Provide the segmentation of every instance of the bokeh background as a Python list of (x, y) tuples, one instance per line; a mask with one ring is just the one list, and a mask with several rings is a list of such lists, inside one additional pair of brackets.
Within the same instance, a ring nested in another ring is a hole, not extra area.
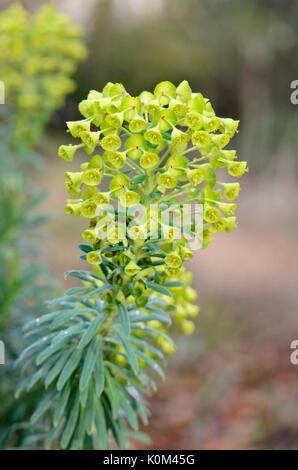
[[(57, 157), (57, 146), (68, 141), (64, 121), (79, 118), (76, 104), (87, 95), (89, 89), (101, 89), (107, 81), (122, 82), (130, 93), (138, 93), (144, 89), (152, 90), (158, 81), (169, 80), (176, 84), (186, 78), (193, 89), (210, 98), (218, 115), (240, 119), (240, 131), (233, 143), (243, 161), (247, 159), (250, 171), (243, 179), (238, 211), (239, 227), (231, 234), (220, 234), (207, 250), (197, 252), (190, 266), (194, 274), (193, 286), (198, 290), (201, 311), (196, 321), (196, 332), (190, 337), (177, 337), (178, 352), (168, 359), (167, 381), (159, 385), (158, 392), (150, 398), (152, 413), (148, 432), (152, 439), (151, 448), (170, 449), (298, 449), (298, 366), (290, 363), (290, 343), (298, 337), (298, 251), (297, 244), (298, 226), (297, 143), (298, 107), (291, 103), (290, 83), (298, 77), (297, 63), (298, 49), (298, 2), (293, 0), (60, 0), (53, 3), (84, 28), (89, 55), (76, 74), (77, 89), (53, 118), (40, 148), (44, 156), (45, 167), (34, 174), (37, 183), (49, 193), (43, 209), (52, 212), (53, 217), (44, 230), (48, 236), (41, 241), (46, 265), (50, 267), (61, 286), (66, 287), (63, 275), (64, 270), (81, 267), (77, 249), (82, 222), (65, 216), (63, 208), (65, 199), (64, 180), (65, 163)], [(32, 11), (47, 2), (28, 0), (20, 3)], [(0, 0), (0, 11), (15, 2)]]

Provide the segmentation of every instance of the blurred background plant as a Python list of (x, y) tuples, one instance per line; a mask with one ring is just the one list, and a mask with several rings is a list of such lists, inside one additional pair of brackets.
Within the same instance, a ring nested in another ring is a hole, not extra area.
[[(297, 241), (297, 107), (290, 102), (290, 83), (297, 78), (298, 35), (297, 31), (298, 5), (295, 0), (87, 0), (57, 0), (54, 4), (84, 27), (90, 51), (89, 58), (75, 76), (77, 90), (51, 119), (51, 139), (45, 152), (48, 162), (47, 172), (39, 175), (39, 184), (51, 193), (43, 207), (56, 209), (57, 219), (49, 223), (49, 233), (55, 241), (45, 240), (42, 245), (50, 254), (50, 265), (60, 278), (67, 267), (73, 265), (77, 255), (75, 249), (82, 224), (78, 219), (71, 220), (66, 228), (61, 222), (65, 216), (60, 206), (65, 195), (57, 189), (63, 187), (63, 163), (52, 157), (62, 139), (59, 130), (67, 119), (77, 119), (79, 114), (74, 104), (85, 97), (89, 89), (100, 89), (107, 81), (122, 82), (130, 92), (151, 89), (154, 84), (166, 78), (177, 84), (185, 77), (193, 89), (200, 89), (205, 96), (212, 98), (217, 114), (240, 119), (240, 132), (235, 145), (241, 159), (249, 162), (250, 172), (243, 182), (239, 205), (239, 228), (231, 235), (220, 239), (205, 253), (200, 251), (192, 264), (195, 288), (199, 290), (201, 310), (197, 323), (196, 333), (186, 341), (179, 339), (180, 355), (170, 359), (167, 385), (159, 387), (151, 406), (153, 411), (149, 432), (153, 440), (152, 448), (298, 448), (298, 409), (297, 367), (291, 365), (289, 344), (298, 336), (296, 315), (298, 266)], [(27, 0), (22, 3), (32, 11), (45, 2), (41, 0)], [(2, 0), (2, 9), (15, 2)]]
[(40, 227), (49, 217), (38, 213), (40, 204), (44, 198), (44, 192), (39, 189), (34, 179), (46, 171), (43, 160), (43, 143), (38, 150), (34, 150), (43, 135), (45, 126), (56, 109), (64, 103), (65, 96), (74, 90), (74, 83), (71, 77), (79, 61), (85, 57), (86, 50), (80, 39), (82, 33), (80, 28), (71, 24), (66, 16), (61, 14), (52, 7), (42, 8), (36, 15), (31, 15), (21, 5), (17, 4), (0, 13), (0, 39), (2, 46), (0, 56), (1, 78), (4, 82), (6, 104), (0, 106), (0, 163), (1, 167), (0, 190), (0, 335), (6, 346), (6, 365), (1, 367), (0, 410), (0, 447), (26, 445), (26, 428), (24, 424), (33, 407), (37, 394), (28, 395), (27, 399), (19, 403), (14, 397), (19, 371), (13, 367), (13, 362), (17, 359), (24, 345), (22, 327), (25, 320), (35, 315), (53, 287), (48, 271), (42, 264), (42, 254), (39, 249)]

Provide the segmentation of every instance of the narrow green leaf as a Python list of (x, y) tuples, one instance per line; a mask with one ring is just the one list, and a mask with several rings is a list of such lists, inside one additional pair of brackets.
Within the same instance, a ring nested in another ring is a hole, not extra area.
[(113, 328), (115, 332), (118, 336), (127, 355), (127, 358), (135, 374), (138, 374), (139, 370), (139, 365), (136, 358), (134, 351), (127, 337), (121, 330), (116, 327)]
[(89, 386), (87, 403), (85, 409), (85, 415), (84, 426), (86, 431), (88, 435), (91, 435), (92, 433), (93, 426), (94, 422), (95, 410), (95, 396), (93, 388), (93, 384), (94, 383), (90, 382)]
[(50, 346), (45, 349), (37, 356), (36, 361), (35, 361), (38, 366), (42, 364), (42, 362), (43, 362), (58, 351), (59, 350), (60, 350), (62, 346), (59, 344), (55, 346)]
[(127, 310), (123, 304), (119, 304), (117, 307), (120, 319), (120, 322), (123, 329), (124, 334), (127, 336), (129, 335), (130, 329), (130, 323)]
[(100, 401), (96, 399), (95, 404), (95, 414), (96, 434), (98, 445), (100, 450), (108, 450), (109, 446), (107, 440), (107, 433), (105, 417), (104, 410)]
[(141, 442), (145, 443), (146, 445), (150, 445), (152, 442), (151, 438), (147, 435), (144, 433), (137, 431), (128, 430), (128, 435), (134, 439), (138, 440)]
[(62, 449), (65, 449), (68, 445), (74, 432), (75, 428), (78, 418), (80, 406), (79, 401), (79, 392), (77, 391), (69, 416), (69, 417), (64, 430), (61, 441), (61, 445)]
[(31, 417), (30, 422), (32, 424), (36, 423), (39, 419), (48, 409), (52, 404), (52, 401), (57, 392), (54, 388), (50, 393), (46, 395), (42, 401), (40, 402), (35, 411)]
[(102, 349), (102, 342), (100, 337), (100, 339), (98, 349), (99, 349), (98, 354), (98, 358), (95, 365), (94, 370), (94, 374), (95, 388), (97, 397), (101, 397), (100, 396), (104, 388), (105, 383), (104, 374), (104, 367)]
[(87, 386), (84, 390), (80, 390), (80, 402), (83, 407), (85, 407), (87, 402), (88, 396), (88, 388)]
[(95, 295), (101, 294), (102, 293), (111, 288), (111, 285), (106, 283), (105, 284), (95, 289), (94, 289), (89, 293), (84, 296), (84, 299), (87, 299)]
[(165, 287), (161, 286), (158, 284), (154, 282), (147, 282), (147, 287), (163, 295), (165, 295), (171, 297), (172, 297), (172, 295)]
[(134, 177), (131, 181), (131, 183), (139, 184), (143, 182), (147, 177), (147, 175), (141, 175)]
[(119, 395), (116, 384), (112, 376), (108, 370), (109, 369), (105, 369), (105, 374), (106, 392), (111, 406), (113, 417), (115, 420), (117, 418), (119, 410), (120, 404), (120, 400)]
[(62, 372), (59, 377), (57, 384), (57, 388), (60, 392), (67, 381), (78, 365), (82, 357), (83, 351), (82, 349), (75, 348), (75, 349), (68, 360), (63, 369)]
[(137, 356), (138, 356), (144, 360), (148, 365), (164, 379), (165, 379), (165, 375), (163, 371), (156, 361), (151, 358), (151, 357), (137, 349), (136, 352)]
[(76, 427), (70, 447), (70, 450), (81, 450), (83, 441), (85, 434), (84, 422), (85, 418), (85, 412), (84, 408), (81, 407), (80, 409), (78, 423)]
[(69, 289), (65, 292), (65, 295), (71, 295), (82, 294), (89, 291), (94, 288), (90, 287), (73, 287)]
[(49, 388), (48, 387), (52, 381), (56, 378), (61, 371), (65, 364), (71, 353), (71, 351), (66, 351), (65, 354), (64, 352), (47, 375), (45, 379), (45, 388)]
[(92, 342), (88, 349), (87, 353), (85, 357), (84, 363), (80, 378), (80, 391), (84, 390), (88, 385), (92, 372), (93, 371), (99, 350), (99, 343), (98, 338), (95, 338)]
[(46, 375), (52, 364), (53, 363), (49, 361), (49, 362), (43, 365), (31, 378), (27, 387), (27, 391), (30, 391), (34, 386), (42, 377)]
[(79, 244), (78, 246), (80, 250), (86, 253), (91, 252), (89, 251), (93, 251), (93, 250), (92, 246), (84, 244)]
[(106, 316), (105, 314), (101, 313), (97, 313), (97, 317), (93, 320), (85, 332), (80, 341), (78, 347), (80, 349), (84, 348), (93, 338), (96, 334), (100, 325), (101, 325)]
[(150, 327), (146, 325), (141, 324), (139, 325), (135, 324), (131, 326), (133, 330), (140, 330), (148, 332), (158, 336), (161, 336), (171, 343), (173, 346), (174, 344), (174, 343), (172, 339), (166, 334), (161, 331), (154, 328)]
[(53, 421), (54, 427), (57, 427), (64, 415), (64, 412), (67, 405), (71, 390), (71, 381), (67, 382), (61, 393), (59, 401), (54, 413)]
[(167, 287), (183, 287), (185, 286), (184, 282), (180, 281), (166, 281), (164, 285)]
[(129, 423), (134, 430), (137, 430), (138, 428), (138, 423), (135, 412), (134, 411), (130, 404), (123, 395), (120, 395), (120, 403), (121, 407), (123, 410)]

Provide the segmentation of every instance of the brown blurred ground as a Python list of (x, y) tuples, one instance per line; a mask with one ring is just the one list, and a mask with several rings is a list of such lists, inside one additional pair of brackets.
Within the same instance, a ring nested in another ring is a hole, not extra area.
[[(295, 184), (276, 176), (276, 181), (256, 183), (248, 174), (245, 178), (239, 204), (239, 227), (232, 234), (218, 234), (212, 246), (205, 250), (197, 252), (190, 266), (194, 274), (194, 286), (198, 291), (201, 311), (196, 321), (196, 332), (190, 339), (177, 334), (178, 353), (168, 359), (167, 382), (159, 384), (158, 392), (150, 399), (152, 414), (148, 430), (152, 440), (152, 448), (171, 449), (298, 448), (298, 367), (290, 363), (290, 343), (298, 337), (297, 306), (298, 258), (297, 242), (298, 226), (295, 205), (297, 190)], [(49, 253), (48, 261), (61, 285), (67, 286), (62, 276), (65, 270), (85, 266), (78, 259), (77, 245), (80, 241), (80, 230), (84, 225), (82, 221), (65, 216), (63, 207), (66, 196), (64, 189), (65, 162), (56, 159), (50, 161), (42, 183), (49, 192), (46, 208), (52, 211), (55, 217), (48, 227), (49, 238), (44, 244)], [(68, 170), (77, 169), (78, 163), (68, 165)], [(50, 148), (51, 160), (55, 154), (55, 148)], [(279, 196), (274, 200), (275, 192)]]

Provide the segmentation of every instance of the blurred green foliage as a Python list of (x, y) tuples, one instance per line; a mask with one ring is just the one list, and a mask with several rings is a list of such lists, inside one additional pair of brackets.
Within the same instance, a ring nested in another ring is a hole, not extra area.
[(51, 7), (45, 7), (34, 15), (29, 14), (22, 6), (17, 4), (0, 14), (0, 39), (3, 46), (0, 51), (1, 78), (5, 84), (6, 104), (0, 106), (0, 164), (1, 168), (0, 183), (0, 336), (6, 347), (6, 365), (0, 368), (0, 447), (28, 445), (32, 442), (32, 428), (30, 438), (26, 438), (26, 422), (33, 409), (38, 393), (27, 395), (27, 400), (20, 401), (15, 400), (15, 393), (20, 378), (19, 371), (14, 364), (24, 346), (22, 327), (25, 320), (36, 315), (53, 286), (48, 273), (41, 263), (41, 254), (38, 247), (39, 229), (48, 216), (38, 214), (38, 207), (45, 196), (35, 187), (33, 176), (37, 176), (42, 160), (42, 155), (32, 149), (41, 139), (44, 129), (54, 110), (63, 104), (66, 94), (74, 90), (74, 83), (70, 77), (73, 73), (79, 60), (86, 56), (86, 50), (80, 39), (81, 30), (70, 23), (68, 19)]
[(33, 15), (29, 13), (19, 4), (14, 4), (11, 8), (0, 15), (0, 39), (2, 46), (0, 52), (1, 73), (3, 78), (8, 105), (11, 106), (9, 123), (11, 136), (10, 143), (14, 148), (18, 147), (32, 146), (40, 139), (45, 125), (50, 118), (54, 110), (60, 107), (64, 102), (65, 96), (74, 90), (74, 81), (70, 78), (76, 68), (77, 62), (85, 58), (86, 50), (80, 39), (82, 32), (80, 28), (72, 25), (67, 16), (62, 15), (51, 6), (46, 6)]

